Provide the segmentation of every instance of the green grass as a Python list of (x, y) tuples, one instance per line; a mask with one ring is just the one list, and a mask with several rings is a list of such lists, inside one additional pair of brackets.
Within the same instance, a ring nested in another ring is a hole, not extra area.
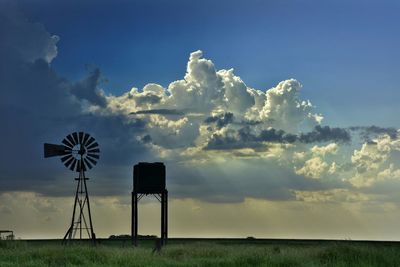
[(305, 266), (309, 267), (316, 266), (400, 266), (400, 244), (392, 243), (386, 243), (334, 242), (267, 242), (231, 241), (172, 241), (158, 254), (152, 254), (153, 241), (142, 241), (141, 246), (133, 248), (129, 246), (129, 242), (108, 242), (104, 241), (96, 247), (75, 244), (68, 246), (62, 246), (57, 242), (45, 242), (8, 241), (0, 243), (0, 267), (15, 266), (31, 267), (42, 266), (105, 266), (109, 267), (116, 266), (219, 266)]

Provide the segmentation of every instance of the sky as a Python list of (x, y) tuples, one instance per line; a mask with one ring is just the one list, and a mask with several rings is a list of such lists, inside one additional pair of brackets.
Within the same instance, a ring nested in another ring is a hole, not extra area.
[[(100, 145), (101, 157), (97, 166), (88, 172), (94, 227), (97, 237), (130, 233), (130, 192), (132, 188), (132, 166), (141, 161), (163, 161), (167, 167), (167, 185), (170, 197), (169, 214), (170, 237), (332, 238), (344, 239), (398, 240), (400, 172), (399, 107), (400, 91), (397, 81), (400, 70), (399, 2), (392, 1), (105, 1), (0, 0), (0, 111), (2, 150), (0, 165), (0, 229), (12, 229), (19, 238), (61, 238), (67, 229), (72, 211), (75, 174), (65, 168), (57, 158), (43, 159), (43, 142), (58, 143), (69, 133), (82, 130), (94, 136)], [(139, 234), (159, 234), (159, 207), (155, 199), (144, 198), (140, 205)]]

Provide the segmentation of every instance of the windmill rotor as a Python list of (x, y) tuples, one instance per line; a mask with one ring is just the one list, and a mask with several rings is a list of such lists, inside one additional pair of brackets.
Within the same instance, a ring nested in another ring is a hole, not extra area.
[(80, 172), (81, 170), (85, 171), (90, 169), (98, 163), (100, 150), (99, 145), (93, 137), (86, 133), (82, 132), (75, 132), (68, 135), (62, 140), (61, 145), (45, 143), (44, 146), (44, 157), (47, 158), (47, 157), (62, 156), (61, 159), (62, 163), (69, 169), (72, 171)]

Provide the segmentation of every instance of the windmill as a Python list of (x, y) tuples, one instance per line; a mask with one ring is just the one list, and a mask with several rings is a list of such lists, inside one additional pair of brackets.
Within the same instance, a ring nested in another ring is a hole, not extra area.
[[(89, 196), (86, 182), (89, 178), (85, 177), (85, 172), (93, 167), (98, 161), (100, 152), (98, 144), (95, 139), (88, 134), (83, 132), (75, 132), (68, 135), (62, 140), (62, 145), (44, 143), (44, 158), (60, 156), (63, 164), (71, 170), (79, 173), (79, 177), (74, 179), (78, 182), (77, 183), (75, 198), (71, 223), (63, 239), (63, 243), (65, 244), (76, 238), (82, 239), (86, 234), (88, 239), (95, 242), (96, 238), (93, 229), (90, 207)], [(79, 237), (76, 237), (77, 233)]]

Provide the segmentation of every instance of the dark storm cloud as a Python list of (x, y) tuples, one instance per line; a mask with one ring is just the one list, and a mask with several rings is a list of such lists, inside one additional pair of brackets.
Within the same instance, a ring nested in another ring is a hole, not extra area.
[(2, 4), (0, 11), (0, 84), (0, 116), (1, 126), (0, 137), (3, 154), (0, 161), (0, 191), (33, 191), (46, 195), (58, 196), (71, 194), (75, 174), (63, 166), (59, 158), (43, 159), (43, 142), (59, 144), (67, 134), (77, 131), (84, 131), (94, 136), (100, 145), (101, 152), (99, 164), (88, 174), (96, 177), (96, 190), (90, 191), (94, 194), (109, 194), (125, 192), (127, 185), (117, 181), (130, 181), (115, 166), (129, 166), (140, 157), (148, 158), (148, 152), (136, 138), (137, 135), (143, 135), (144, 120), (129, 120), (118, 114), (105, 115), (87, 114), (82, 111), (82, 100), (101, 106), (105, 106), (105, 98), (97, 91), (100, 74), (98, 69), (77, 83), (73, 83), (59, 76), (50, 65), (51, 61), (57, 54), (56, 43), (58, 39), (47, 32), (42, 25), (30, 22), (12, 7)]
[(221, 128), (233, 122), (234, 120), (234, 114), (230, 112), (226, 112), (228, 113), (225, 113), (214, 116), (209, 117), (204, 120), (204, 123), (208, 124), (215, 123), (218, 128)]
[(208, 142), (204, 149), (207, 150), (224, 150), (246, 148), (255, 148), (264, 146), (262, 142), (281, 143), (292, 143), (297, 142), (306, 143), (327, 142), (331, 141), (336, 142), (349, 142), (351, 138), (350, 134), (345, 129), (339, 128), (332, 128), (328, 126), (320, 127), (322, 126), (316, 126), (313, 131), (297, 135), (286, 133), (282, 130), (278, 130), (273, 128), (262, 130), (257, 136), (252, 132), (250, 127), (244, 127), (236, 131), (232, 130), (228, 131), (226, 135), (216, 134), (212, 135), (212, 137)]
[(167, 115), (172, 115), (181, 116), (185, 115), (185, 112), (181, 110), (173, 109), (151, 109), (149, 110), (143, 110), (135, 112), (129, 113), (132, 114), (150, 114)]
[(263, 145), (258, 142), (253, 140), (252, 141), (248, 140), (245, 141), (233, 135), (229, 135), (213, 134), (211, 138), (207, 143), (207, 145), (202, 149), (207, 150), (230, 150), (235, 149), (250, 148), (254, 148), (262, 146)]
[(391, 139), (397, 139), (398, 137), (397, 129), (392, 127), (381, 127), (373, 125), (371, 126), (358, 126), (350, 127), (349, 130), (359, 132), (361, 137), (364, 141), (369, 142), (371, 138), (375, 137), (378, 135), (385, 134), (389, 135)]
[(143, 136), (141, 139), (143, 143), (151, 143), (152, 141), (152, 140), (151, 136), (147, 134), (148, 135)]
[(100, 70), (97, 68), (91, 72), (89, 76), (73, 85), (72, 85), (70, 90), (72, 94), (79, 98), (79, 99), (83, 99), (88, 101), (93, 104), (101, 107), (105, 107), (107, 104), (105, 96), (101, 95), (97, 88), (100, 80), (101, 76)]
[(312, 132), (310, 132), (302, 134), (298, 137), (299, 141), (304, 143), (323, 142), (331, 141), (338, 142), (348, 142), (352, 139), (349, 133), (346, 129), (334, 127), (324, 126), (324, 127), (317, 125)]

